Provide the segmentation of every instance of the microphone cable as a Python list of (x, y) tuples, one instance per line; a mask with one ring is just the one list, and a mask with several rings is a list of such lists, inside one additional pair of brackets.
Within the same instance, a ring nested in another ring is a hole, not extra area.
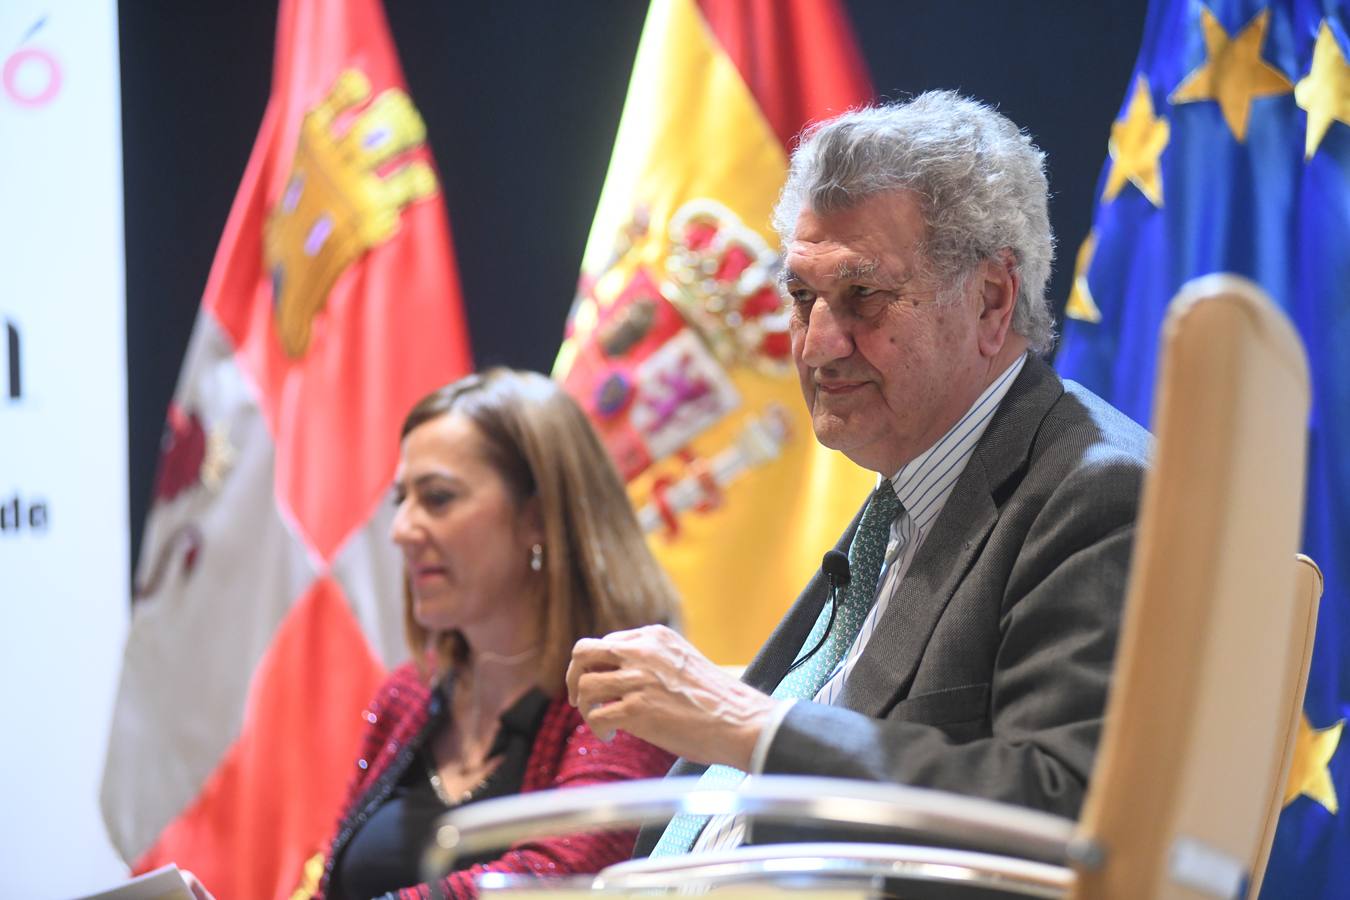
[(829, 578), (831, 586), (831, 609), (826, 628), (815, 646), (808, 652), (794, 661), (785, 674), (789, 674), (798, 668), (820, 650), (831, 631), (835, 620), (838, 604), (838, 589), (847, 587), (851, 580), (851, 570), (846, 554), (832, 549), (824, 554), (821, 567), (822, 571)]

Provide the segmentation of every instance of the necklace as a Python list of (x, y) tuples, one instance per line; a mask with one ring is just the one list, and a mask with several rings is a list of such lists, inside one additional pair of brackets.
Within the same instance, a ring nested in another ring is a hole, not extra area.
[(452, 795), (446, 789), (430, 752), (425, 749), (418, 754), (421, 759), (433, 791), (442, 804), (448, 807), (456, 807), (469, 801), (473, 795), (485, 785), (493, 773), (493, 769), (489, 769), (487, 773), (473, 785), (459, 793), (458, 797)]
[[(479, 687), (480, 681), (478, 677), (470, 677), (468, 686), (470, 705), (470, 710), (467, 722), (459, 726), (460, 734), (460, 757), (466, 761), (473, 757), (469, 735), (478, 731), (481, 719), (481, 699)], [(514, 666), (536, 655), (538, 648), (537, 644), (513, 654), (503, 654), (485, 650), (478, 651), (474, 654), (479, 662)], [(451, 683), (451, 691), (447, 694), (452, 694), (455, 685), (463, 686), (464, 680), (457, 679)], [(468, 769), (461, 767), (460, 775), (467, 774)]]
[(479, 650), (474, 654), (479, 661), (510, 665), (518, 664), (532, 657), (538, 650), (537, 643), (515, 654), (501, 654), (486, 650)]

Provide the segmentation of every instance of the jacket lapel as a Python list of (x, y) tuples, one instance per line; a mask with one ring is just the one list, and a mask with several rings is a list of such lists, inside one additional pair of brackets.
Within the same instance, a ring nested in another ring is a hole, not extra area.
[(999, 515), (995, 500), (1006, 482), (1025, 471), (1033, 439), (1048, 409), (1063, 392), (1062, 384), (1046, 364), (1032, 355), (1005, 396), (941, 512), (843, 688), (837, 704), (872, 717), (881, 717), (896, 701), (906, 695), (939, 618), (975, 562)]

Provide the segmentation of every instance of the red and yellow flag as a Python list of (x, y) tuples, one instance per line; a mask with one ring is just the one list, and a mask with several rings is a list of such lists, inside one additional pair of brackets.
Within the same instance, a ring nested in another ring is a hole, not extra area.
[(869, 100), (871, 90), (844, 13), (834, 0), (654, 0), (646, 21), (609, 170), (585, 254), (579, 288), (555, 371), (586, 408), (624, 474), (653, 548), (684, 595), (686, 633), (719, 663), (745, 663), (758, 648), (867, 494), (874, 476), (816, 443), (798, 387), (787, 335), (788, 310), (776, 287), (779, 249), (769, 218), (787, 171), (787, 145), (803, 126)]
[(400, 564), (386, 536), (392, 508), (385, 500), (396, 463), (400, 421), (419, 396), (471, 369), (448, 223), (420, 117), (411, 103), (379, 0), (282, 0), (272, 91), (257, 141), (221, 240), (165, 430), (155, 501), (146, 525), (134, 607), (104, 778), (102, 804), (113, 842), (138, 871), (172, 860), (195, 871), (219, 897), (288, 897), (301, 881), (303, 862), (324, 847), (353, 769), (363, 709), (389, 666), (403, 657)]

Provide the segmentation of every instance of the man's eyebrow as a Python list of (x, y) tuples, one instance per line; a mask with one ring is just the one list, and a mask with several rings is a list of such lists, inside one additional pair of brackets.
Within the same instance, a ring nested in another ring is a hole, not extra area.
[(839, 264), (834, 277), (838, 280), (851, 280), (871, 277), (878, 272), (880, 266), (875, 260), (860, 260), (855, 262), (846, 261)]
[[(851, 261), (842, 262), (837, 268), (834, 274), (834, 279), (843, 281), (874, 277), (881, 269), (880, 264), (874, 260)], [(791, 282), (806, 282), (793, 270), (785, 266), (779, 270), (778, 280), (781, 285)]]

